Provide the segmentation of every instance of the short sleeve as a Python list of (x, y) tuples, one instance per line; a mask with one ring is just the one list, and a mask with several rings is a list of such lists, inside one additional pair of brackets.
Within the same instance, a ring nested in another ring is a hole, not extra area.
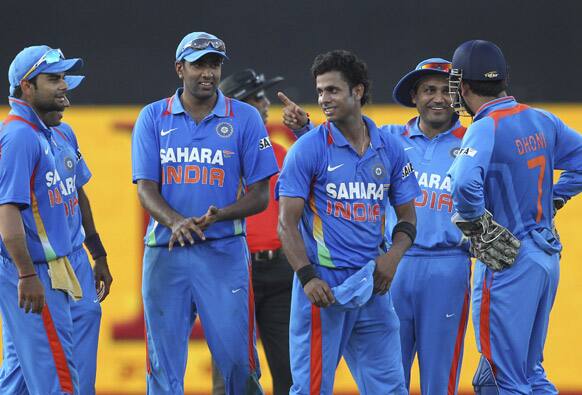
[(407, 203), (416, 198), (421, 192), (415, 176), (413, 166), (403, 148), (399, 142), (390, 135), (389, 142), (393, 159), (393, 166), (391, 170), (391, 181), (389, 197), (392, 206), (396, 206)]
[(316, 174), (317, 164), (322, 155), (318, 155), (317, 145), (317, 141), (314, 141), (317, 136), (315, 131), (313, 131), (302, 137), (294, 144), (288, 152), (285, 158), (275, 191), (275, 195), (278, 200), (280, 196), (291, 197), (299, 197), (307, 201), (311, 191), (311, 183)]
[(256, 109), (250, 107), (245, 129), (241, 135), (242, 141), (242, 154), (243, 160), (242, 164), (243, 176), (247, 185), (251, 185), (257, 182), (276, 174), (279, 170), (273, 148), (261, 117)]
[(41, 147), (38, 139), (34, 132), (26, 128), (12, 128), (7, 126), (0, 134), (0, 204), (5, 204), (9, 203), (16, 204), (24, 208), (28, 207), (31, 199), (30, 180), (33, 174), (41, 152)]
[(159, 183), (161, 175), (159, 152), (159, 142), (151, 112), (152, 108), (148, 106), (141, 111), (136, 121), (132, 135), (132, 178), (134, 183), (141, 179), (151, 180)]

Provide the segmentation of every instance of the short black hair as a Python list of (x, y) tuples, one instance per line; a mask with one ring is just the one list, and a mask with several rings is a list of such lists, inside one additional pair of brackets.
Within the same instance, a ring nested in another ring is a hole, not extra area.
[[(21, 86), (20, 85), (15, 88), (13, 93), (12, 96), (19, 99), (22, 98), (22, 94), (23, 94)], [(28, 80), (32, 85), (36, 87), (37, 77), (37, 76), (34, 77)]]
[(492, 81), (463, 80), (463, 82), (467, 83), (473, 93), (479, 96), (486, 97), (495, 97), (499, 95), (503, 91), (507, 90), (507, 81), (505, 78), (504, 80)]
[(366, 63), (351, 52), (346, 50), (335, 50), (329, 52), (317, 55), (311, 67), (311, 71), (314, 78), (322, 74), (333, 71), (337, 71), (341, 73), (348, 84), (350, 90), (360, 83), (364, 86), (364, 92), (360, 102), (362, 106), (371, 101), (370, 91), (371, 85), (368, 75), (368, 69)]

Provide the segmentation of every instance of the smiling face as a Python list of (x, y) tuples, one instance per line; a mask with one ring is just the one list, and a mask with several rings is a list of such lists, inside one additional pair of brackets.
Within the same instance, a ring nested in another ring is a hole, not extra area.
[(216, 54), (212, 53), (206, 55), (194, 62), (183, 61), (176, 63), (176, 71), (180, 79), (183, 79), (184, 90), (197, 100), (204, 101), (211, 99), (216, 95), (217, 88), (221, 77), (221, 69), (223, 58)]
[(412, 98), (412, 102), (415, 104), (420, 116), (421, 121), (435, 129), (439, 129), (450, 124), (454, 112), (451, 106), (451, 99), (449, 94), (448, 81), (448, 77), (444, 75), (430, 75), (421, 79), (417, 84), (416, 90), (411, 92)]
[(359, 84), (350, 89), (347, 81), (339, 71), (331, 71), (316, 76), (316, 87), (318, 95), (318, 103), (322, 109), (328, 121), (333, 122), (341, 122), (350, 117), (356, 116), (361, 110), (361, 100), (364, 90), (363, 84)]
[(40, 74), (31, 81), (26, 80), (21, 82), (21, 86), (23, 94), (23, 99), (29, 103), (47, 126), (58, 126), (62, 118), (64, 109), (70, 105), (66, 96), (68, 88), (64, 78), (65, 73), (58, 73), (54, 74)]

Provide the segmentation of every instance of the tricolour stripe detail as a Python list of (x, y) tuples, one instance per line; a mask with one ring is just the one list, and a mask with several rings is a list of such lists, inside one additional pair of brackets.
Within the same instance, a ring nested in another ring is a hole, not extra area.
[(467, 128), (466, 128), (463, 126), (460, 127), (456, 129), (451, 132), (452, 135), (459, 139), (462, 139), (464, 136), (466, 132)]
[(487, 275), (485, 275), (483, 282), (481, 306), (480, 311), (479, 338), (482, 354), (489, 362), (495, 376), (496, 368), (492, 358), (490, 328), (490, 290), (493, 280), (493, 275), (491, 276), (491, 280), (489, 286), (487, 286)]
[(250, 370), (249, 374), (252, 375), (256, 370), (255, 350), (254, 339), (254, 334), (255, 314), (254, 309), (255, 303), (254, 298), (254, 294), (252, 282), (252, 268), (250, 258), (248, 264), (249, 279), (248, 288), (248, 324), (249, 322), (248, 338), (249, 364)]
[(25, 123), (36, 131), (38, 131), (39, 127), (38, 126), (22, 117), (15, 115), (12, 114), (7, 116), (3, 123), (3, 127), (4, 127), (8, 124), (13, 121), (20, 121)]
[(65, 354), (52, 319), (48, 306), (47, 307), (46, 303), (42, 311), (42, 317), (44, 326), (55, 365), (62, 392), (66, 393), (73, 394), (74, 390), (71, 375)]
[(461, 361), (461, 357), (468, 319), (469, 301), (469, 290), (465, 290), (464, 301), (458, 328), (455, 345), (452, 363), (449, 375), (449, 379), (447, 393), (449, 395), (454, 395), (457, 386), (459, 369)]
[(42, 246), (46, 261), (53, 260), (57, 258), (56, 254), (48, 238), (48, 234), (47, 233), (39, 211), (38, 202), (36, 197), (34, 193), (34, 182), (36, 174), (38, 168), (39, 167), (35, 166), (30, 181), (30, 187), (31, 201), (30, 205), (33, 216), (35, 223), (38, 236)]
[(144, 328), (145, 350), (146, 348), (146, 371), (149, 376), (151, 373), (151, 367), (149, 353), (148, 339), (147, 330), (147, 325), (145, 325)]
[(322, 344), (322, 331), (320, 309), (312, 304), (311, 307), (311, 328), (310, 351), (310, 395), (320, 395), (322, 382), (322, 351), (323, 353)]
[(319, 264), (323, 266), (330, 267), (335, 267), (331, 259), (331, 255), (329, 250), (326, 246), (323, 234), (323, 226), (322, 221), (317, 211), (314, 194), (312, 190), (309, 201), (309, 205), (313, 214), (313, 229), (312, 233), (317, 245), (317, 251)]

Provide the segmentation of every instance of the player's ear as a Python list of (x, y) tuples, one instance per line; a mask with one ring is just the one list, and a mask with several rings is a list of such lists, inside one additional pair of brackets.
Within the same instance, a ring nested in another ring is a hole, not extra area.
[(175, 69), (178, 76), (181, 80), (183, 79), (183, 75), (184, 63), (183, 61), (179, 61), (175, 63)]
[(354, 86), (352, 90), (353, 94), (359, 102), (361, 100), (364, 94), (364, 91), (365, 89), (363, 84), (358, 84)]
[(416, 105), (416, 91), (417, 90), (413, 89), (411, 91), (410, 89), (410, 94), (412, 103)]

